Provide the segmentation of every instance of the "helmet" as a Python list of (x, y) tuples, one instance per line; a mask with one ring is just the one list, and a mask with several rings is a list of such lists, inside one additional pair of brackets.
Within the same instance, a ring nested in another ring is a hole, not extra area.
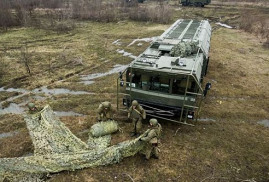
[(31, 109), (35, 108), (35, 104), (33, 103), (28, 103), (28, 108)]
[(135, 100), (132, 101), (132, 106), (138, 106), (138, 102)]
[(149, 120), (150, 124), (152, 124), (153, 126), (157, 126), (158, 122), (157, 119), (153, 118), (151, 120), (150, 118), (150, 122)]
[(101, 104), (105, 107), (103, 108), (110, 108), (111, 107), (111, 103), (107, 101), (106, 101)]

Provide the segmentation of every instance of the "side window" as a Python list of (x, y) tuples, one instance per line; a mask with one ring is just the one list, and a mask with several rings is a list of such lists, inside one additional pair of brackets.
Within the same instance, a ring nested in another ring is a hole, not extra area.
[(160, 91), (162, 92), (169, 93), (170, 83), (170, 79), (166, 78), (160, 78)]
[(150, 82), (151, 80), (150, 86), (150, 90), (162, 92), (167, 93), (169, 93), (170, 84), (170, 80), (168, 78), (164, 78), (159, 76), (153, 76), (152, 78), (151, 76)]
[(157, 91), (159, 91), (160, 85), (160, 78), (157, 76), (152, 76), (150, 80), (151, 83), (150, 90)]
[(131, 76), (130, 74), (132, 73), (130, 72), (129, 68), (126, 72), (126, 82), (130, 82)]
[[(187, 79), (185, 78), (181, 78), (177, 79), (174, 79), (173, 81), (172, 90), (172, 94), (177, 94), (182, 95), (186, 92), (185, 91), (187, 84)], [(195, 88), (196, 84), (195, 81), (190, 81), (189, 85), (188, 83), (188, 87), (187, 91), (190, 92), (195, 92)]]
[(150, 84), (150, 77), (147, 75), (142, 75), (141, 77), (142, 85), (142, 89), (145, 90), (149, 90)]
[(135, 73), (133, 74), (132, 83), (132, 87), (139, 88), (141, 88), (141, 75), (137, 73)]
[[(131, 87), (136, 88), (141, 88), (141, 74), (137, 73), (134, 73), (133, 71), (132, 75), (130, 70), (127, 70), (126, 75), (126, 81), (128, 82), (127, 85), (128, 86), (132, 85), (131, 86)], [(131, 81), (132, 79), (132, 83), (130, 83)]]
[(184, 94), (185, 90), (185, 88), (182, 88), (182, 82), (181, 81), (183, 80), (179, 79), (174, 79), (173, 81), (172, 90), (172, 94), (180, 94), (180, 95)]

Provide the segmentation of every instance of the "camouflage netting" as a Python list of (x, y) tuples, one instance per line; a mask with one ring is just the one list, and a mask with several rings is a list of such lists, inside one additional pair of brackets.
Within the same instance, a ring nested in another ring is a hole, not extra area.
[(111, 121), (100, 122), (95, 124), (91, 127), (90, 134), (94, 137), (98, 137), (106, 135), (111, 134), (118, 131), (119, 128), (117, 122), (113, 120)]
[(180, 43), (173, 47), (171, 51), (170, 52), (171, 56), (176, 57), (185, 57), (197, 52), (198, 51), (197, 46), (198, 43), (194, 42), (180, 42)]
[(144, 142), (140, 142), (139, 137), (133, 140), (124, 142), (108, 147), (110, 143), (111, 137), (110, 135), (99, 137), (95, 137), (89, 136), (88, 145), (72, 134), (68, 128), (62, 123), (59, 120), (48, 105), (40, 113), (32, 116), (27, 116), (25, 120), (34, 144), (35, 150), (35, 156), (12, 158), (4, 158), (0, 159), (0, 181), (6, 179), (14, 181), (37, 181), (42, 174), (45, 174), (59, 172), (65, 170), (71, 170), (80, 169), (88, 167), (93, 167), (110, 164), (117, 163), (125, 157), (133, 156), (144, 148)]
[(89, 134), (89, 138), (87, 142), (87, 143), (90, 148), (97, 149), (102, 149), (106, 148), (110, 145), (111, 141), (111, 135), (108, 135), (100, 137), (93, 137), (90, 135)]
[(27, 124), (28, 129), (35, 149), (34, 152), (35, 155), (44, 155), (49, 154), (60, 153), (58, 154), (69, 152), (76, 152), (89, 149), (87, 145), (74, 135), (72, 133), (56, 116), (53, 111), (49, 106), (45, 106), (43, 110), (36, 114), (30, 115), (26, 115), (24, 118)]

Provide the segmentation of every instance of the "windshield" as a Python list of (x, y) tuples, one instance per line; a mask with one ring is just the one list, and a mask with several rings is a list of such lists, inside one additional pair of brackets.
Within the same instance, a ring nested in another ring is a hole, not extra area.
[[(184, 95), (187, 84), (187, 76), (185, 75), (181, 75), (169, 76), (165, 75), (165, 73), (161, 74), (155, 73), (156, 74), (151, 73), (147, 73), (140, 71), (136, 71), (132, 73), (128, 70), (127, 73), (127, 82), (132, 82), (126, 85), (129, 87), (131, 85), (132, 88), (141, 89), (141, 90), (157, 92), (172, 94), (180, 95)], [(190, 92), (198, 92), (198, 87), (195, 81), (190, 77), (190, 78), (187, 91)]]

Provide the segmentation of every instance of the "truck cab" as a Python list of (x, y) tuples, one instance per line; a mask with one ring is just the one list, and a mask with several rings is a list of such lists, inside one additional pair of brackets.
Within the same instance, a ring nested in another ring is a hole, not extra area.
[[(209, 61), (209, 55), (211, 31), (211, 26), (207, 20), (197, 21), (199, 20), (178, 20), (156, 40), (141, 54), (136, 58), (120, 76), (118, 80), (123, 87), (118, 89), (118, 94), (120, 91), (125, 94), (122, 100), (124, 106), (129, 107), (132, 100), (137, 100), (144, 108), (149, 116), (166, 119), (181, 123), (187, 124), (186, 119), (194, 119), (194, 113), (199, 111), (200, 104), (204, 96), (202, 86), (203, 77), (206, 75)], [(178, 121), (170, 119), (174, 117), (180, 117)]]

